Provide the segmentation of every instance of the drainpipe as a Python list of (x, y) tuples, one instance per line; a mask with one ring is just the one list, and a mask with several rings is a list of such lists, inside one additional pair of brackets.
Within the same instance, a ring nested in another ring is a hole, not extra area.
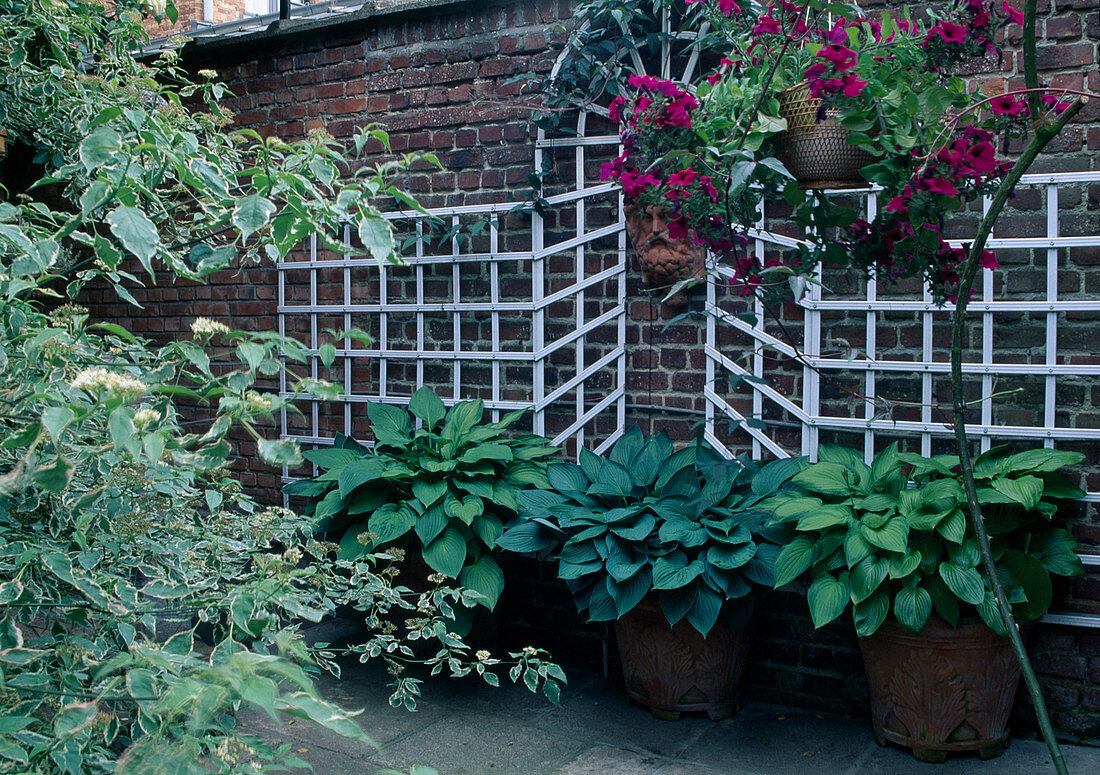
[(291, 5), (290, 0), (279, 0), (279, 20), (286, 20), (290, 18), (290, 11)]

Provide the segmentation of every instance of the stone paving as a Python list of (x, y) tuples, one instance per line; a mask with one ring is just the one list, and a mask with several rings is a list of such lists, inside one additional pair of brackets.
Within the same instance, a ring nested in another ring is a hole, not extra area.
[[(387, 767), (407, 771), (413, 765), (431, 766), (442, 775), (935, 775), (1030, 775), (1054, 772), (1045, 744), (1031, 739), (1015, 739), (1002, 757), (984, 762), (974, 757), (953, 757), (943, 764), (923, 764), (899, 748), (881, 748), (873, 742), (868, 721), (750, 702), (736, 715), (719, 722), (688, 716), (674, 722), (656, 720), (645, 710), (625, 703), (621, 681), (572, 670), (559, 707), (510, 683), (496, 690), (475, 680), (425, 682), (423, 699), (416, 713), (388, 706), (384, 672), (375, 667), (350, 664), (341, 680), (325, 679), (318, 683), (323, 694), (346, 707), (365, 709), (358, 721), (379, 747), (355, 743), (301, 721), (276, 723), (265, 717), (248, 716), (244, 726), (275, 741), (290, 742), (300, 757), (313, 765), (318, 775), (369, 775)], [(1072, 775), (1100, 775), (1100, 747), (1066, 746), (1065, 755)]]

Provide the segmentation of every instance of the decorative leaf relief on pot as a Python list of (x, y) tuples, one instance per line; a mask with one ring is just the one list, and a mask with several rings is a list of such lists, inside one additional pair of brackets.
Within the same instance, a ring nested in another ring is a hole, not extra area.
[(945, 741), (966, 719), (966, 690), (964, 682), (953, 666), (939, 655), (927, 656), (923, 658), (907, 657), (901, 664), (901, 669), (889, 680), (889, 690), (893, 697), (896, 715), (916, 740)]
[(1011, 650), (1007, 646), (989, 655), (984, 664), (985, 668), (974, 675), (968, 687), (967, 716), (969, 723), (974, 726), (982, 739), (1000, 739), (1008, 735), (1007, 725), (1020, 675), (1020, 668)]

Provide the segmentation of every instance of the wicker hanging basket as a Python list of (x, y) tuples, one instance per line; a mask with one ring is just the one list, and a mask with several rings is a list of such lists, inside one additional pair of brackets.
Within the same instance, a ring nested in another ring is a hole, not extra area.
[(779, 158), (804, 189), (831, 189), (862, 188), (868, 185), (859, 173), (860, 169), (876, 160), (870, 153), (846, 142), (850, 132), (838, 123), (839, 109), (825, 110), (823, 120), (817, 121), (823, 100), (811, 96), (808, 85), (802, 83), (785, 90), (778, 95), (780, 116), (787, 121), (788, 129), (777, 136), (777, 150)]
[[(668, 234), (668, 222), (663, 211), (656, 207), (650, 207), (643, 211), (629, 206), (626, 210), (626, 230), (637, 255), (643, 277), (647, 285), (666, 292), (681, 280), (703, 279), (705, 269), (705, 251), (688, 239), (673, 239)], [(688, 300), (685, 291), (680, 291), (669, 298), (666, 303), (672, 310), (684, 307)]]

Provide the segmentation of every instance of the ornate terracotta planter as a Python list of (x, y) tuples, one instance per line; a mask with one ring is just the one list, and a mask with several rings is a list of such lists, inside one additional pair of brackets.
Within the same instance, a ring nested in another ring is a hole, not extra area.
[[(626, 211), (626, 230), (636, 253), (644, 280), (649, 286), (667, 291), (679, 281), (693, 278), (702, 280), (705, 270), (705, 250), (688, 239), (671, 239), (668, 234), (668, 222), (663, 211), (656, 207), (650, 207), (643, 211), (629, 206)], [(679, 292), (668, 299), (667, 304), (674, 308), (682, 308), (688, 302), (685, 292)]]
[(891, 742), (911, 748), (916, 759), (941, 763), (949, 752), (976, 752), (983, 760), (1001, 755), (1009, 739), (1007, 724), (1021, 673), (1009, 642), (980, 622), (962, 623), (955, 629), (933, 616), (922, 632), (913, 635), (893, 621), (885, 622), (873, 636), (859, 639), (869, 685), (875, 741), (882, 745)]
[(801, 83), (778, 94), (780, 116), (787, 120), (788, 128), (777, 136), (777, 155), (803, 189), (828, 189), (861, 188), (869, 185), (859, 173), (860, 168), (874, 162), (876, 157), (846, 142), (850, 132), (838, 123), (839, 110), (826, 110), (822, 120), (818, 122), (822, 99), (810, 97), (809, 87)]
[(675, 720), (684, 711), (703, 711), (713, 720), (726, 718), (740, 707), (742, 679), (746, 664), (749, 641), (747, 633), (733, 628), (720, 618), (705, 639), (685, 619), (670, 627), (655, 597), (649, 596), (614, 624), (629, 700), (649, 708), (656, 718)]

